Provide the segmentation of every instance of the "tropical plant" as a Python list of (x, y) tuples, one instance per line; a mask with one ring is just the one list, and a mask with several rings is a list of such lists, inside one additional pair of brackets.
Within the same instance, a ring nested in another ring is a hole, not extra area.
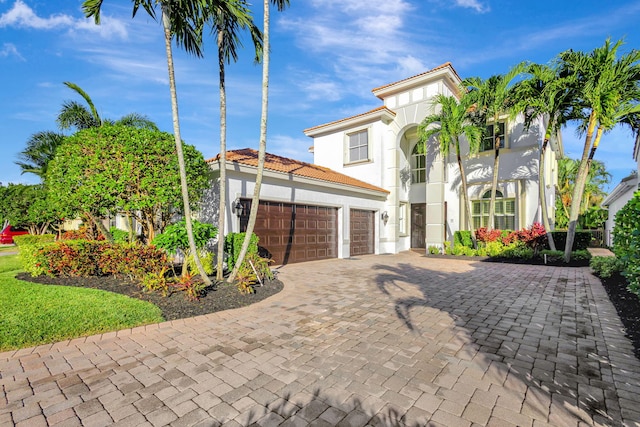
[[(216, 37), (219, 71), (220, 126), (220, 154), (218, 159), (220, 172), (218, 218), (218, 230), (225, 230), (226, 192), (226, 76), (225, 65), (238, 59), (237, 47), (242, 46), (238, 31), (245, 29), (249, 30), (253, 40), (256, 54), (255, 58), (256, 62), (261, 59), (262, 51), (262, 35), (254, 23), (247, 5), (243, 0), (238, 3), (236, 7), (230, 7), (231, 14), (222, 8), (216, 7), (209, 11), (208, 15), (212, 26), (212, 31)], [(217, 260), (217, 280), (223, 280), (223, 256), (219, 256)], [(224, 239), (218, 239), (217, 248), (218, 254), (224, 254)]]
[[(512, 86), (517, 78), (524, 70), (524, 64), (518, 64), (507, 73), (503, 75), (495, 75), (485, 80), (476, 77), (465, 79), (462, 84), (467, 89), (475, 104), (474, 116), (476, 124), (480, 126), (490, 126), (498, 127), (502, 116), (513, 112)], [(489, 229), (494, 228), (494, 222), (496, 195), (498, 184), (500, 153), (500, 149), (504, 142), (500, 139), (498, 132), (494, 132), (495, 138), (493, 142), (494, 160), (488, 222), (487, 226)]]
[(574, 104), (573, 112), (579, 123), (579, 130), (586, 136), (572, 195), (572, 201), (569, 217), (567, 244), (565, 248), (565, 262), (571, 260), (571, 249), (577, 227), (585, 187), (593, 158), (603, 135), (619, 124), (626, 124), (637, 130), (638, 116), (640, 112), (640, 83), (640, 51), (635, 49), (618, 57), (618, 50), (622, 44), (621, 40), (613, 44), (607, 39), (604, 45), (588, 53), (578, 52), (571, 50), (563, 52), (559, 55), (561, 76), (571, 76), (577, 94)]
[(44, 184), (29, 185), (19, 184), (10, 184), (5, 187), (0, 184), (0, 224), (4, 225), (7, 221), (15, 226), (27, 228), (31, 234), (42, 234), (47, 232), (50, 226), (55, 226), (59, 222), (55, 212), (47, 202), (47, 193)]
[(615, 217), (615, 225), (613, 233), (613, 250), (616, 256), (622, 263), (622, 272), (629, 282), (629, 289), (640, 297), (640, 196), (640, 192), (636, 192), (623, 208), (618, 211)]
[[(183, 264), (182, 275), (187, 275), (189, 260), (195, 264), (195, 257), (190, 248), (190, 244), (185, 219), (179, 222), (166, 227), (163, 233), (156, 236), (152, 243), (156, 246), (165, 250), (170, 254), (176, 254), (178, 250), (182, 251), (185, 256), (185, 261)], [(217, 235), (218, 230), (213, 225), (193, 220), (192, 224), (193, 236), (196, 248), (196, 251), (201, 251), (211, 239), (214, 239)]]
[(263, 53), (262, 86), (261, 121), (260, 124), (260, 134), (257, 169), (255, 181), (254, 192), (252, 198), (251, 207), (247, 225), (245, 238), (236, 264), (228, 280), (233, 281), (247, 253), (257, 217), (263, 173), (264, 169), (266, 152), (267, 123), (268, 113), (268, 96), (269, 74), (270, 52), (270, 2), (275, 5), (280, 12), (289, 4), (289, 0), (263, 0)]
[[(426, 154), (426, 145), (429, 139), (435, 136), (439, 142), (440, 154), (447, 159), (452, 146), (455, 153), (461, 180), (461, 190), (467, 222), (467, 229), (472, 231), (471, 213), (466, 174), (462, 160), (462, 155), (460, 145), (460, 136), (464, 135), (469, 145), (469, 155), (477, 154), (484, 127), (473, 124), (469, 118), (469, 114), (473, 99), (465, 93), (460, 100), (453, 96), (447, 96), (439, 94), (432, 100), (432, 105), (438, 112), (428, 116), (421, 123), (418, 130), (419, 135), (418, 150), (420, 154)], [(474, 248), (477, 247), (475, 236), (471, 233)]]
[(27, 142), (27, 147), (18, 154), (19, 161), (14, 162), (22, 169), (22, 174), (27, 173), (37, 174), (43, 181), (46, 174), (49, 162), (54, 158), (57, 149), (63, 142), (66, 137), (62, 134), (50, 131), (38, 132), (32, 135)]

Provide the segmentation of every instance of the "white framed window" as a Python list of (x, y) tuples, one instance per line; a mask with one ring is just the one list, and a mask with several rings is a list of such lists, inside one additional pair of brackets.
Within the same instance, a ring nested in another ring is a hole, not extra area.
[(347, 144), (346, 163), (352, 163), (365, 161), (369, 160), (369, 146), (368, 129), (364, 129), (353, 133), (347, 134)]
[[(495, 211), (494, 218), (494, 224), (493, 228), (503, 230), (516, 230), (515, 220), (516, 216), (515, 207), (515, 198), (504, 198), (502, 192), (496, 191)], [(482, 227), (487, 227), (489, 218), (489, 210), (491, 191), (487, 190), (483, 195), (481, 200), (476, 200), (472, 201), (472, 223), (475, 230)]]
[(406, 222), (408, 204), (405, 202), (400, 202), (399, 206), (398, 215), (398, 219), (399, 233), (402, 237), (402, 235), (406, 235), (408, 234), (407, 227), (407, 220)]
[(500, 138), (500, 148), (505, 148), (507, 135), (506, 132), (506, 126), (505, 122), (498, 122), (498, 125), (491, 124), (486, 126), (480, 146), (479, 152), (494, 150), (494, 143), (496, 140), (496, 138)]
[(420, 151), (417, 143), (412, 150), (411, 159), (411, 183), (422, 183), (426, 182), (426, 155)]

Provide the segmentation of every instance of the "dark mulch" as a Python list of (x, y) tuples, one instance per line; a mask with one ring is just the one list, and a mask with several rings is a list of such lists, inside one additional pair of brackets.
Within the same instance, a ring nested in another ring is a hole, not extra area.
[(21, 280), (42, 284), (46, 284), (92, 288), (113, 292), (151, 302), (160, 308), (166, 321), (191, 317), (250, 305), (265, 299), (280, 292), (283, 288), (282, 282), (276, 279), (266, 282), (264, 286), (256, 286), (254, 294), (241, 294), (235, 285), (225, 284), (218, 285), (214, 288), (207, 290), (206, 294), (197, 301), (188, 301), (183, 292), (175, 292), (165, 297), (158, 293), (145, 291), (136, 284), (126, 279), (111, 276), (99, 277), (50, 277), (46, 276), (32, 277), (26, 273), (20, 273), (16, 277)]
[(618, 274), (616, 274), (610, 278), (601, 278), (602, 283), (624, 326), (626, 335), (633, 343), (636, 357), (640, 360), (640, 297), (627, 289), (627, 283), (625, 278)]

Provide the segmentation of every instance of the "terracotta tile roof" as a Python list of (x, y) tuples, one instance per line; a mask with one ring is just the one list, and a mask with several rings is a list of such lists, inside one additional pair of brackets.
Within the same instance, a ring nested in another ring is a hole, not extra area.
[(376, 112), (380, 111), (384, 111), (394, 116), (397, 114), (385, 106), (381, 106), (363, 113), (352, 116), (327, 123), (319, 125), (309, 128), (303, 130), (304, 133), (310, 132), (320, 128), (331, 126), (339, 123), (348, 121), (369, 115)]
[[(357, 187), (385, 193), (390, 192), (381, 188), (340, 173), (328, 168), (287, 158), (267, 153), (266, 152), (265, 163), (265, 169), (278, 172), (334, 183)], [(248, 166), (257, 167), (258, 161), (258, 151), (248, 148), (243, 149), (227, 151), (227, 161), (233, 163), (237, 163)], [(207, 163), (213, 163), (218, 161), (219, 155), (211, 159), (207, 160)]]
[(445, 68), (449, 67), (459, 80), (462, 80), (456, 70), (452, 66), (451, 62), (447, 62), (420, 74), (403, 79), (396, 82), (391, 83), (372, 89), (372, 93), (380, 90), (403, 82), (409, 80), (426, 75)]

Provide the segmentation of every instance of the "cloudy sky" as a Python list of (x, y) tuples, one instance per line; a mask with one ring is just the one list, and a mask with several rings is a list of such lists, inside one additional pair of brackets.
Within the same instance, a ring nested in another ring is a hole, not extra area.
[[(512, 65), (524, 60), (545, 63), (565, 49), (588, 51), (603, 44), (605, 38), (625, 39), (624, 51), (640, 48), (640, 1), (624, 0), (609, 1), (581, 0), (521, 2), (498, 0), (291, 0), (291, 6), (282, 13), (272, 11), (272, 47), (268, 152), (310, 162), (314, 159), (307, 151), (312, 141), (303, 134), (303, 129), (367, 111), (382, 105), (370, 89), (411, 76), (450, 61), (462, 77), (479, 76), (483, 78), (506, 72)], [(83, 101), (62, 83), (68, 81), (76, 83), (91, 96), (102, 117), (116, 119), (132, 112), (146, 115), (166, 131), (172, 131), (166, 60), (161, 26), (142, 11), (132, 20), (132, 1), (104, 0), (101, 26), (83, 17), (80, 0), (0, 0), (0, 68), (4, 82), (0, 91), (0, 183), (38, 183), (38, 177), (22, 174), (14, 163), (29, 137), (36, 132), (56, 129), (56, 117), (64, 100)], [(176, 73), (183, 140), (197, 147), (207, 159), (218, 154), (219, 140), (217, 70), (213, 37), (205, 40), (205, 59), (197, 59), (176, 51)], [(248, 38), (237, 63), (228, 66), (228, 148), (258, 147), (262, 68), (254, 64)], [(619, 129), (605, 136), (595, 158), (602, 160), (614, 176), (612, 186), (634, 168), (632, 156), (633, 139), (629, 130)], [(583, 143), (572, 128), (564, 130), (565, 154), (578, 158)], [(262, 22), (260, 1), (253, 8), (256, 22)]]

